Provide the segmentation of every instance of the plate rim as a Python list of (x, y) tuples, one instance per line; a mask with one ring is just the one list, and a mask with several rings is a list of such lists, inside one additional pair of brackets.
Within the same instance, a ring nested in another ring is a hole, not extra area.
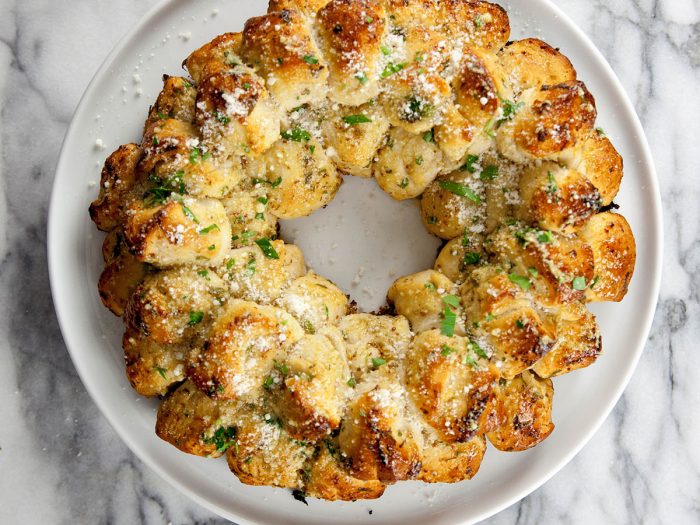
[[(640, 119), (622, 83), (610, 64), (588, 35), (552, 0), (535, 0), (552, 11), (564, 26), (563, 31), (575, 35), (585, 47), (585, 51), (595, 60), (596, 68), (601, 68), (612, 83), (612, 87), (623, 104), (622, 112), (628, 116), (636, 135), (635, 141), (641, 146), (640, 164), (649, 172), (649, 187), (646, 193), (653, 197), (651, 213), (654, 218), (652, 225), (657, 244), (650, 263), (653, 274), (651, 301), (644, 307), (643, 320), (639, 325), (643, 336), (633, 350), (616, 389), (587, 432), (583, 432), (567, 453), (534, 483), (518, 491), (500, 503), (466, 521), (456, 522), (462, 524), (475, 523), (491, 517), (516, 503), (540, 488), (565, 467), (590, 441), (607, 419), (627, 387), (637, 367), (650, 333), (658, 303), (663, 269), (663, 255), (664, 237), (662, 203), (658, 176), (648, 139)], [(97, 385), (90, 381), (87, 369), (81, 359), (77, 343), (66, 319), (69, 309), (64, 303), (64, 298), (57, 294), (60, 266), (55, 245), (58, 241), (57, 229), (60, 221), (57, 216), (60, 196), (57, 182), (61, 172), (65, 170), (67, 146), (77, 132), (79, 116), (87, 110), (86, 99), (96, 83), (112, 66), (116, 58), (138, 32), (160, 13), (178, 0), (161, 0), (153, 6), (120, 38), (99, 67), (86, 87), (74, 111), (62, 143), (55, 169), (47, 217), (47, 256), (51, 294), (61, 333), (72, 362), (83, 384), (94, 403), (122, 441), (144, 464), (178, 491), (205, 508), (229, 520), (233, 519), (240, 525), (256, 525), (253, 521), (220, 505), (193, 491), (177, 478), (169, 474), (137, 441), (130, 438), (124, 422), (106, 407), (106, 402)]]

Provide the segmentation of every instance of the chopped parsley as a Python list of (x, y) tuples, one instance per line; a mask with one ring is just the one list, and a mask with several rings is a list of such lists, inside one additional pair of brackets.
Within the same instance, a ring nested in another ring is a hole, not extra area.
[(529, 290), (531, 286), (531, 282), (528, 277), (521, 276), (515, 273), (512, 273), (507, 276), (511, 282), (517, 285), (524, 291)]
[(255, 256), (251, 254), (247, 264), (246, 263), (246, 268), (249, 272), (251, 275), (256, 273), (256, 260)]
[(431, 282), (426, 282), (424, 286), (425, 288), (431, 290), (431, 291), (435, 291), (436, 289), (435, 285)]
[(537, 240), (542, 243), (551, 243), (553, 239), (552, 235), (550, 231), (541, 231), (537, 236)]
[(454, 295), (446, 295), (442, 297), (443, 302), (448, 305), (455, 308), (458, 308), (460, 304), (460, 298)]
[(281, 185), (283, 181), (282, 177), (280, 177), (274, 181), (270, 181), (266, 179), (256, 178), (252, 178), (252, 182), (254, 186), (259, 185), (263, 185), (263, 184), (271, 186), (273, 188), (275, 188)]
[(435, 128), (433, 128), (423, 134), (423, 140), (427, 143), (431, 143), (435, 142), (434, 129)]
[(298, 128), (294, 128), (289, 130), (283, 131), (281, 134), (282, 138), (286, 140), (291, 140), (297, 142), (308, 141), (311, 139), (311, 135), (308, 131)]
[(371, 118), (363, 114), (352, 115), (344, 116), (343, 119), (344, 122), (349, 125), (355, 125), (372, 122)]
[(381, 78), (386, 78), (395, 74), (399, 72), (405, 68), (408, 64), (404, 62), (396, 64), (392, 62), (389, 62), (384, 69), (381, 74)]
[(467, 252), (464, 257), (463, 261), (465, 265), (476, 265), (480, 263), (481, 261), (481, 254), (478, 252)]
[(499, 123), (507, 121), (513, 118), (520, 109), (524, 106), (524, 102), (515, 103), (511, 101), (507, 100), (503, 100), (503, 115), (501, 119), (499, 119)]
[(470, 200), (477, 204), (481, 204), (481, 199), (475, 192), (465, 185), (457, 182), (443, 180), (438, 182), (440, 187), (458, 196), (465, 197)]
[(216, 230), (216, 231), (220, 231), (220, 229), (218, 225), (217, 224), (213, 224), (205, 228), (203, 228), (199, 230), (199, 234), (200, 234), (204, 235)]
[(451, 347), (447, 345), (443, 345), (441, 350), (441, 354), (444, 356), (448, 356), (453, 353), (457, 351), (456, 349)]
[(263, 252), (266, 257), (272, 259), (279, 259), (279, 256), (269, 239), (263, 238), (255, 241), (255, 242), (260, 248)]
[(201, 311), (195, 311), (189, 313), (189, 317), (188, 326), (194, 326), (199, 324), (203, 321), (204, 315), (205, 314)]
[(355, 378), (351, 377), (347, 382), (348, 386), (352, 388), (354, 388), (356, 385), (357, 384)]
[(311, 65), (315, 65), (319, 63), (319, 62), (318, 58), (312, 55), (305, 55), (303, 58), (304, 62)]
[(403, 189), (405, 189), (409, 184), (409, 179), (406, 177), (405, 176), (398, 184), (398, 186)]
[(375, 369), (385, 364), (386, 364), (386, 360), (380, 357), (376, 357), (378, 358), (372, 358), (372, 365)]
[(220, 123), (224, 125), (228, 125), (230, 121), (230, 118), (224, 114), (216, 110), (214, 114), (216, 120)]
[(185, 216), (192, 221), (197, 224), (199, 224), (199, 221), (190, 208), (183, 203), (181, 203), (182, 210)]
[(457, 299), (456, 304), (459, 305), (459, 300), (454, 296), (446, 296), (442, 298), (445, 303), (445, 307), (442, 313), (442, 318), (440, 328), (442, 334), (449, 337), (454, 336), (455, 325), (457, 316), (455, 311), (450, 306), (456, 302), (449, 299), (445, 299), (453, 297)]
[(303, 323), (302, 321), (302, 326), (305, 332), (312, 335), (316, 333), (316, 330), (312, 322), (307, 319), (304, 319)]
[(578, 291), (582, 291), (586, 289), (586, 281), (585, 277), (581, 276), (578, 276), (573, 279), (572, 284), (573, 289), (574, 289)]
[(485, 359), (488, 359), (488, 355), (486, 351), (476, 342), (474, 340), (470, 340), (469, 342), (469, 346), (472, 351), (478, 356)]
[(356, 75), (355, 76), (355, 77), (361, 85), (363, 85), (367, 83), (369, 79), (368, 78), (364, 72), (363, 72)]
[(230, 447), (235, 445), (236, 429), (232, 427), (224, 427), (222, 426), (217, 429), (211, 437), (203, 437), (202, 442), (206, 444), (217, 446), (216, 453), (223, 453)]
[(547, 176), (548, 178), (548, 182), (547, 186), (545, 190), (546, 192), (552, 194), (556, 194), (558, 190), (558, 186), (555, 178), (552, 172), (548, 170)]
[(153, 368), (163, 379), (167, 379), (166, 374), (166, 369), (162, 367), (157, 366)]
[(275, 368), (281, 375), (286, 376), (290, 373), (289, 367), (286, 364), (282, 363), (275, 363)]
[(195, 147), (191, 152), (189, 157), (190, 163), (194, 164), (201, 160), (205, 161), (211, 157), (211, 153), (209, 152), (204, 153), (199, 147)]
[(493, 180), (497, 177), (499, 173), (498, 166), (494, 165), (487, 165), (482, 171), (479, 178), (483, 181), (489, 181)]
[(148, 205), (163, 204), (172, 193), (184, 195), (186, 189), (184, 179), (184, 171), (179, 171), (170, 177), (164, 180), (153, 175), (149, 176), (148, 180), (156, 186), (145, 191), (144, 198)]
[(524, 329), (525, 328), (525, 324), (521, 319), (517, 319), (515, 325), (516, 323), (516, 327), (520, 329)]
[(459, 169), (462, 171), (467, 171), (472, 174), (476, 172), (476, 167), (475, 169), (474, 165), (477, 161), (478, 163), (479, 157), (475, 155), (469, 155), (466, 160), (464, 165)]

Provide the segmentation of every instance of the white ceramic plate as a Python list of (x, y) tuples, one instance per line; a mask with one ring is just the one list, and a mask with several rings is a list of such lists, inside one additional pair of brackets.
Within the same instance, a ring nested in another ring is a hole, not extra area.
[[(87, 207), (96, 194), (100, 168), (107, 154), (122, 143), (139, 140), (148, 107), (159, 91), (162, 73), (177, 74), (184, 56), (219, 33), (241, 29), (245, 19), (265, 12), (265, 0), (169, 0), (155, 7), (112, 52), (87, 90), (67, 134), (56, 175), (49, 218), (49, 260), (53, 297), (64, 337), (79, 374), (96, 403), (128, 446), (147, 464), (184, 493), (215, 512), (242, 524), (346, 524), (370, 521), (375, 524), (472, 523), (493, 514), (532, 492), (558, 471), (581, 449), (612, 409), (628, 381), (646, 341), (656, 303), (660, 281), (662, 236), (659, 192), (648, 147), (637, 116), (614, 73), (586, 36), (548, 0), (511, 0), (502, 2), (510, 12), (514, 38), (535, 35), (564, 50), (598, 101), (601, 124), (625, 158), (625, 178), (617, 202), (631, 224), (638, 243), (637, 269), (624, 303), (594, 305), (603, 332), (604, 353), (594, 366), (556, 380), (553, 418), (557, 428), (545, 442), (526, 453), (504, 454), (490, 447), (476, 479), (452, 485), (429, 485), (407, 481), (389, 488), (381, 500), (340, 504), (311, 500), (308, 507), (294, 501), (286, 490), (242, 486), (228, 470), (225, 462), (186, 456), (154, 435), (156, 402), (139, 398), (127, 384), (120, 344), (122, 325), (101, 304), (95, 286), (102, 267), (100, 248), (102, 238), (88, 218)], [(392, 278), (431, 266), (438, 242), (424, 233), (415, 204), (391, 202), (371, 181), (347, 180), (339, 197), (326, 210), (283, 227), (286, 239), (299, 241), (312, 267), (341, 285), (369, 310), (382, 302)], [(98, 139), (105, 143), (107, 150), (95, 146)]]

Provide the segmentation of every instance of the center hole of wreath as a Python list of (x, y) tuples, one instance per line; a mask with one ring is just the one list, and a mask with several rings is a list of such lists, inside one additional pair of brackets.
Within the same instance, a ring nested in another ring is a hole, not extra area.
[(441, 241), (427, 232), (421, 220), (419, 207), (416, 201), (395, 201), (381, 190), (372, 179), (346, 176), (343, 184), (334, 200), (328, 207), (315, 212), (311, 216), (281, 222), (281, 237), (287, 242), (296, 244), (303, 250), (308, 267), (317, 273), (331, 280), (354, 299), (362, 311), (369, 312), (376, 310), (385, 304), (387, 290), (396, 278), (432, 268)]

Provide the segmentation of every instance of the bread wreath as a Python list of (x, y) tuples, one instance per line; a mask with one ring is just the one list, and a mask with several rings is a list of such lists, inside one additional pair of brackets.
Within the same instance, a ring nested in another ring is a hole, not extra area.
[[(125, 320), (124, 349), (128, 379), (140, 395), (162, 398), (156, 434), (185, 452), (210, 457), (225, 455), (232, 471), (246, 484), (288, 487), (330, 501), (375, 498), (396, 481), (455, 482), (475, 476), (489, 440), (499, 450), (520, 451), (536, 445), (551, 433), (552, 377), (590, 365), (601, 352), (600, 332), (586, 302), (623, 300), (635, 265), (635, 239), (624, 217), (609, 210), (622, 180), (622, 158), (596, 124), (596, 103), (567, 58), (539, 39), (510, 42), (507, 12), (490, 2), (457, 0), (272, 0), (268, 14), (248, 20), (242, 32), (223, 34), (193, 53), (184, 63), (190, 77), (165, 77), (163, 90), (150, 111), (142, 143), (122, 146), (105, 163), (99, 196), (89, 209), (96, 226), (108, 233), (104, 245), (105, 268), (98, 286), (105, 306)], [(278, 239), (278, 220), (304, 216), (332, 202), (344, 175), (374, 178), (382, 189), (397, 200), (419, 198), (426, 229), (446, 242), (432, 269), (398, 279), (387, 292), (392, 315), (356, 313), (340, 288), (306, 268), (301, 250)]]

